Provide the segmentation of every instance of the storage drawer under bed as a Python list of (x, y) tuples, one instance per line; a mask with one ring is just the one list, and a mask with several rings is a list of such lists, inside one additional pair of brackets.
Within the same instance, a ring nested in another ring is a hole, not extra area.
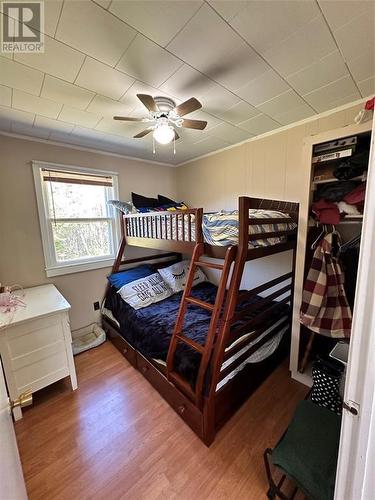
[(108, 337), (112, 342), (115, 346), (123, 355), (129, 362), (132, 366), (137, 367), (137, 356), (136, 351), (116, 330), (110, 323), (107, 318), (102, 317), (102, 325)]

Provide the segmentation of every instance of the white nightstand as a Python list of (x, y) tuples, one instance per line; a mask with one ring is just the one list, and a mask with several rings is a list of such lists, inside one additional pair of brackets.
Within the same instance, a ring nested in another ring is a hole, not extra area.
[[(73, 391), (77, 388), (77, 382), (71, 344), (72, 341), (68, 314), (70, 305), (53, 284), (25, 289), (25, 296), (23, 297), (26, 307), (19, 307), (15, 313), (0, 313), (0, 354), (2, 361), (9, 393), (11, 400), (15, 400), (26, 391), (34, 392), (69, 375)], [(22, 418), (22, 410), (17, 407), (12, 410), (15, 420)]]

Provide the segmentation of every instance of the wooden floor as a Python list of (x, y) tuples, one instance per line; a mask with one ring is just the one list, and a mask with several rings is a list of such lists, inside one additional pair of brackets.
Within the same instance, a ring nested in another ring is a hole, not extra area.
[(183, 422), (139, 373), (129, 365), (111, 343), (107, 342), (101, 346), (75, 357), (79, 387), (77, 391), (71, 392), (68, 380), (61, 381), (36, 395), (34, 407), (24, 412), (24, 418), (15, 425), (28, 493), (30, 500), (117, 499), (177, 499), (182, 500), (219, 499), (263, 499), (267, 489), (262, 454), (266, 447), (273, 446), (285, 428), (298, 401), (305, 396), (306, 388), (290, 379), (286, 364), (277, 369), (220, 432), (212, 446), (208, 449)]

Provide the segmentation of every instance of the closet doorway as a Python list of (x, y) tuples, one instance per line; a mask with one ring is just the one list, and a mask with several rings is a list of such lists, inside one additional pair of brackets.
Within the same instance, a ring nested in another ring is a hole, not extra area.
[(375, 383), (373, 369), (375, 364), (375, 271), (373, 263), (375, 262), (375, 182), (374, 135), (371, 122), (349, 126), (305, 139), (302, 169), (306, 169), (306, 180), (300, 206), (299, 239), (296, 266), (296, 280), (290, 368), (292, 373), (292, 377), (307, 385), (311, 385), (311, 376), (308, 367), (301, 371), (302, 350), (307, 346), (301, 341), (303, 333), (301, 335), (300, 313), (303, 287), (306, 270), (308, 243), (309, 216), (314, 194), (312, 157), (316, 154), (315, 146), (352, 137), (368, 138), (368, 144), (371, 146), (366, 181), (366, 196), (361, 223), (362, 228), (357, 281), (353, 311), (353, 316), (344, 395), (344, 402), (348, 405), (348, 409), (343, 411), (339, 458), (337, 473), (335, 499), (340, 500), (344, 498), (350, 500), (375, 498), (375, 479), (371, 473), (375, 466)]

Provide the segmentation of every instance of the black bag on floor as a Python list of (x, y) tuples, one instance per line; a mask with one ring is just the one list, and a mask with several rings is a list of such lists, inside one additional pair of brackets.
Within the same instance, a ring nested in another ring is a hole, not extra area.
[(310, 400), (316, 404), (330, 410), (339, 415), (342, 413), (342, 399), (339, 392), (341, 378), (343, 371), (343, 366), (334, 360), (330, 359), (326, 359), (318, 356), (316, 360), (313, 362), (312, 371), (313, 384), (310, 396)]

